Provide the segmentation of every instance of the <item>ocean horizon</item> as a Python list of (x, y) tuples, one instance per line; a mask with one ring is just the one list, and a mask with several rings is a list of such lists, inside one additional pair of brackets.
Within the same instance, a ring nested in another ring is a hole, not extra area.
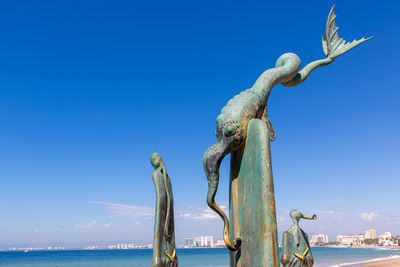
[[(19, 251), (4, 251), (0, 252), (0, 266), (5, 267), (78, 267), (87, 267), (91, 266), (102, 267), (132, 267), (151, 266), (152, 258), (152, 249), (138, 249), (134, 250), (71, 250), (49, 251), (31, 251), (27, 252)], [(345, 266), (351, 264), (356, 267), (358, 263), (391, 256), (400, 256), (400, 250), (392, 249), (370, 248), (345, 248), (317, 247), (311, 249), (315, 260), (314, 266)], [(229, 254), (227, 249), (223, 248), (191, 248), (189, 249), (181, 248), (177, 250), (180, 266), (224, 267), (228, 267), (229, 263)]]

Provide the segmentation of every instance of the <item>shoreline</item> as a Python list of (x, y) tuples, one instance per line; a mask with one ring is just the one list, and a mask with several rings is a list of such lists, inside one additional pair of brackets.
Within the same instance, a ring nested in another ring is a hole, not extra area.
[[(319, 248), (315, 247), (313, 253), (316, 261), (314, 266), (333, 267), (361, 267), (363, 266), (372, 267), (400, 266), (400, 250), (392, 248), (357, 248), (321, 247)], [(142, 262), (151, 260), (151, 249), (135, 249), (120, 250), (116, 249), (100, 250), (93, 250), (71, 249), (66, 249), (57, 251), (46, 250), (36, 251), (39, 253), (24, 253), (21, 251), (10, 258), (11, 253), (16, 253), (16, 251), (4, 251), (0, 253), (0, 262), (3, 258), (20, 260), (28, 262), (40, 259), (44, 262), (52, 261), (56, 260), (62, 262), (66, 261), (83, 262), (87, 263), (93, 261), (93, 256), (100, 256), (106, 263), (118, 260), (134, 261)], [(214, 263), (218, 259), (219, 266), (224, 266), (222, 259), (228, 260), (226, 249), (222, 248), (209, 248), (210, 252), (203, 248), (178, 248), (178, 253), (189, 262), (195, 257), (201, 257), (201, 255), (208, 255), (209, 259), (209, 264)], [(107, 265), (98, 265), (103, 267), (115, 265), (111, 264)], [(87, 251), (87, 253), (79, 252), (81, 251)], [(12, 265), (16, 267), (21, 265)], [(211, 267), (216, 265), (207, 265)], [(145, 252), (140, 252), (142, 250)]]
[(362, 264), (362, 266), (375, 267), (392, 266), (400, 266), (400, 256), (396, 256), (398, 257), (392, 257), (384, 259), (379, 260), (372, 262)]
[(370, 267), (375, 267), (394, 266), (398, 266), (400, 267), (400, 255), (392, 255), (394, 256), (390, 256), (361, 261), (348, 263), (342, 263), (338, 265), (334, 265), (331, 267), (342, 267), (346, 266), (351, 267), (357, 267), (361, 266)]
[(344, 246), (337, 245), (333, 246), (311, 246), (311, 248), (362, 248), (369, 249), (369, 248), (385, 250), (400, 250), (400, 246)]

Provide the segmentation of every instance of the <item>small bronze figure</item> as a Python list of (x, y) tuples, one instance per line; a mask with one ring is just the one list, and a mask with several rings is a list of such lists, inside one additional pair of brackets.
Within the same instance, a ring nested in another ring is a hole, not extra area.
[(318, 217), (315, 214), (311, 217), (304, 216), (302, 213), (294, 209), (290, 211), (290, 215), (293, 221), (293, 225), (289, 229), (288, 231), (284, 232), (282, 240), (282, 251), (281, 262), (284, 267), (301, 267), (299, 266), (309, 267), (313, 266), (314, 260), (310, 248), (308, 239), (308, 235), (298, 225), (300, 218), (314, 220)]
[(152, 175), (152, 177), (156, 191), (156, 202), (153, 247), (153, 258), (152, 267), (178, 267), (178, 259), (176, 253), (174, 223), (173, 198), (172, 186), (164, 164), (159, 153), (153, 153), (150, 158), (151, 163), (155, 170)]

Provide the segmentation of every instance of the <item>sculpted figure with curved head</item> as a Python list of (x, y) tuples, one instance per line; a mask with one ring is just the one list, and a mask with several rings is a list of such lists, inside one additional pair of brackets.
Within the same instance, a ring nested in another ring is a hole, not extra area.
[(175, 243), (174, 220), (172, 185), (161, 157), (158, 153), (153, 153), (150, 158), (150, 161), (155, 170), (152, 175), (152, 177), (156, 191), (156, 201), (155, 218), (154, 229), (153, 252), (153, 258), (152, 267), (178, 267), (178, 259), (176, 254)]
[(310, 250), (308, 239), (308, 235), (299, 227), (299, 222), (300, 218), (311, 220), (315, 220), (318, 216), (314, 215), (311, 217), (306, 216), (297, 210), (294, 209), (290, 211), (290, 216), (293, 220), (293, 224), (288, 231), (284, 232), (282, 242), (282, 251), (281, 262), (284, 267), (309, 267), (313, 266), (314, 260)]
[(229, 227), (228, 218), (215, 202), (215, 196), (217, 191), (219, 179), (219, 167), (224, 157), (244, 146), (247, 135), (247, 129), (249, 121), (254, 118), (264, 120), (268, 127), (270, 134), (269, 138), (272, 142), (276, 137), (275, 132), (268, 118), (267, 109), (267, 103), (272, 87), (280, 83), (285, 86), (292, 87), (299, 85), (309, 76), (311, 72), (320, 67), (329, 65), (338, 57), (363, 42), (369, 39), (362, 39), (348, 43), (338, 36), (335, 21), (334, 6), (329, 13), (326, 29), (326, 41), (322, 40), (323, 48), (326, 58), (315, 61), (307, 65), (300, 71), (300, 60), (298, 56), (292, 53), (287, 53), (280, 56), (276, 62), (275, 68), (266, 70), (256, 81), (253, 87), (242, 92), (229, 101), (217, 118), (216, 132), (217, 142), (206, 150), (203, 157), (203, 165), (208, 182), (208, 186), (207, 203), (211, 209), (218, 213), (224, 222), (224, 240), (228, 249), (232, 251), (239, 249), (241, 242), (240, 238), (236, 238), (232, 243), (229, 238)]

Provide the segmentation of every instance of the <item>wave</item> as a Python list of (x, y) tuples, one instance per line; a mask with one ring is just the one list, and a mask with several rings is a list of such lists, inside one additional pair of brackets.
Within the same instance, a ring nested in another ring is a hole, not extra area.
[(377, 247), (374, 249), (381, 250), (399, 250), (396, 248), (391, 248), (381, 247)]

